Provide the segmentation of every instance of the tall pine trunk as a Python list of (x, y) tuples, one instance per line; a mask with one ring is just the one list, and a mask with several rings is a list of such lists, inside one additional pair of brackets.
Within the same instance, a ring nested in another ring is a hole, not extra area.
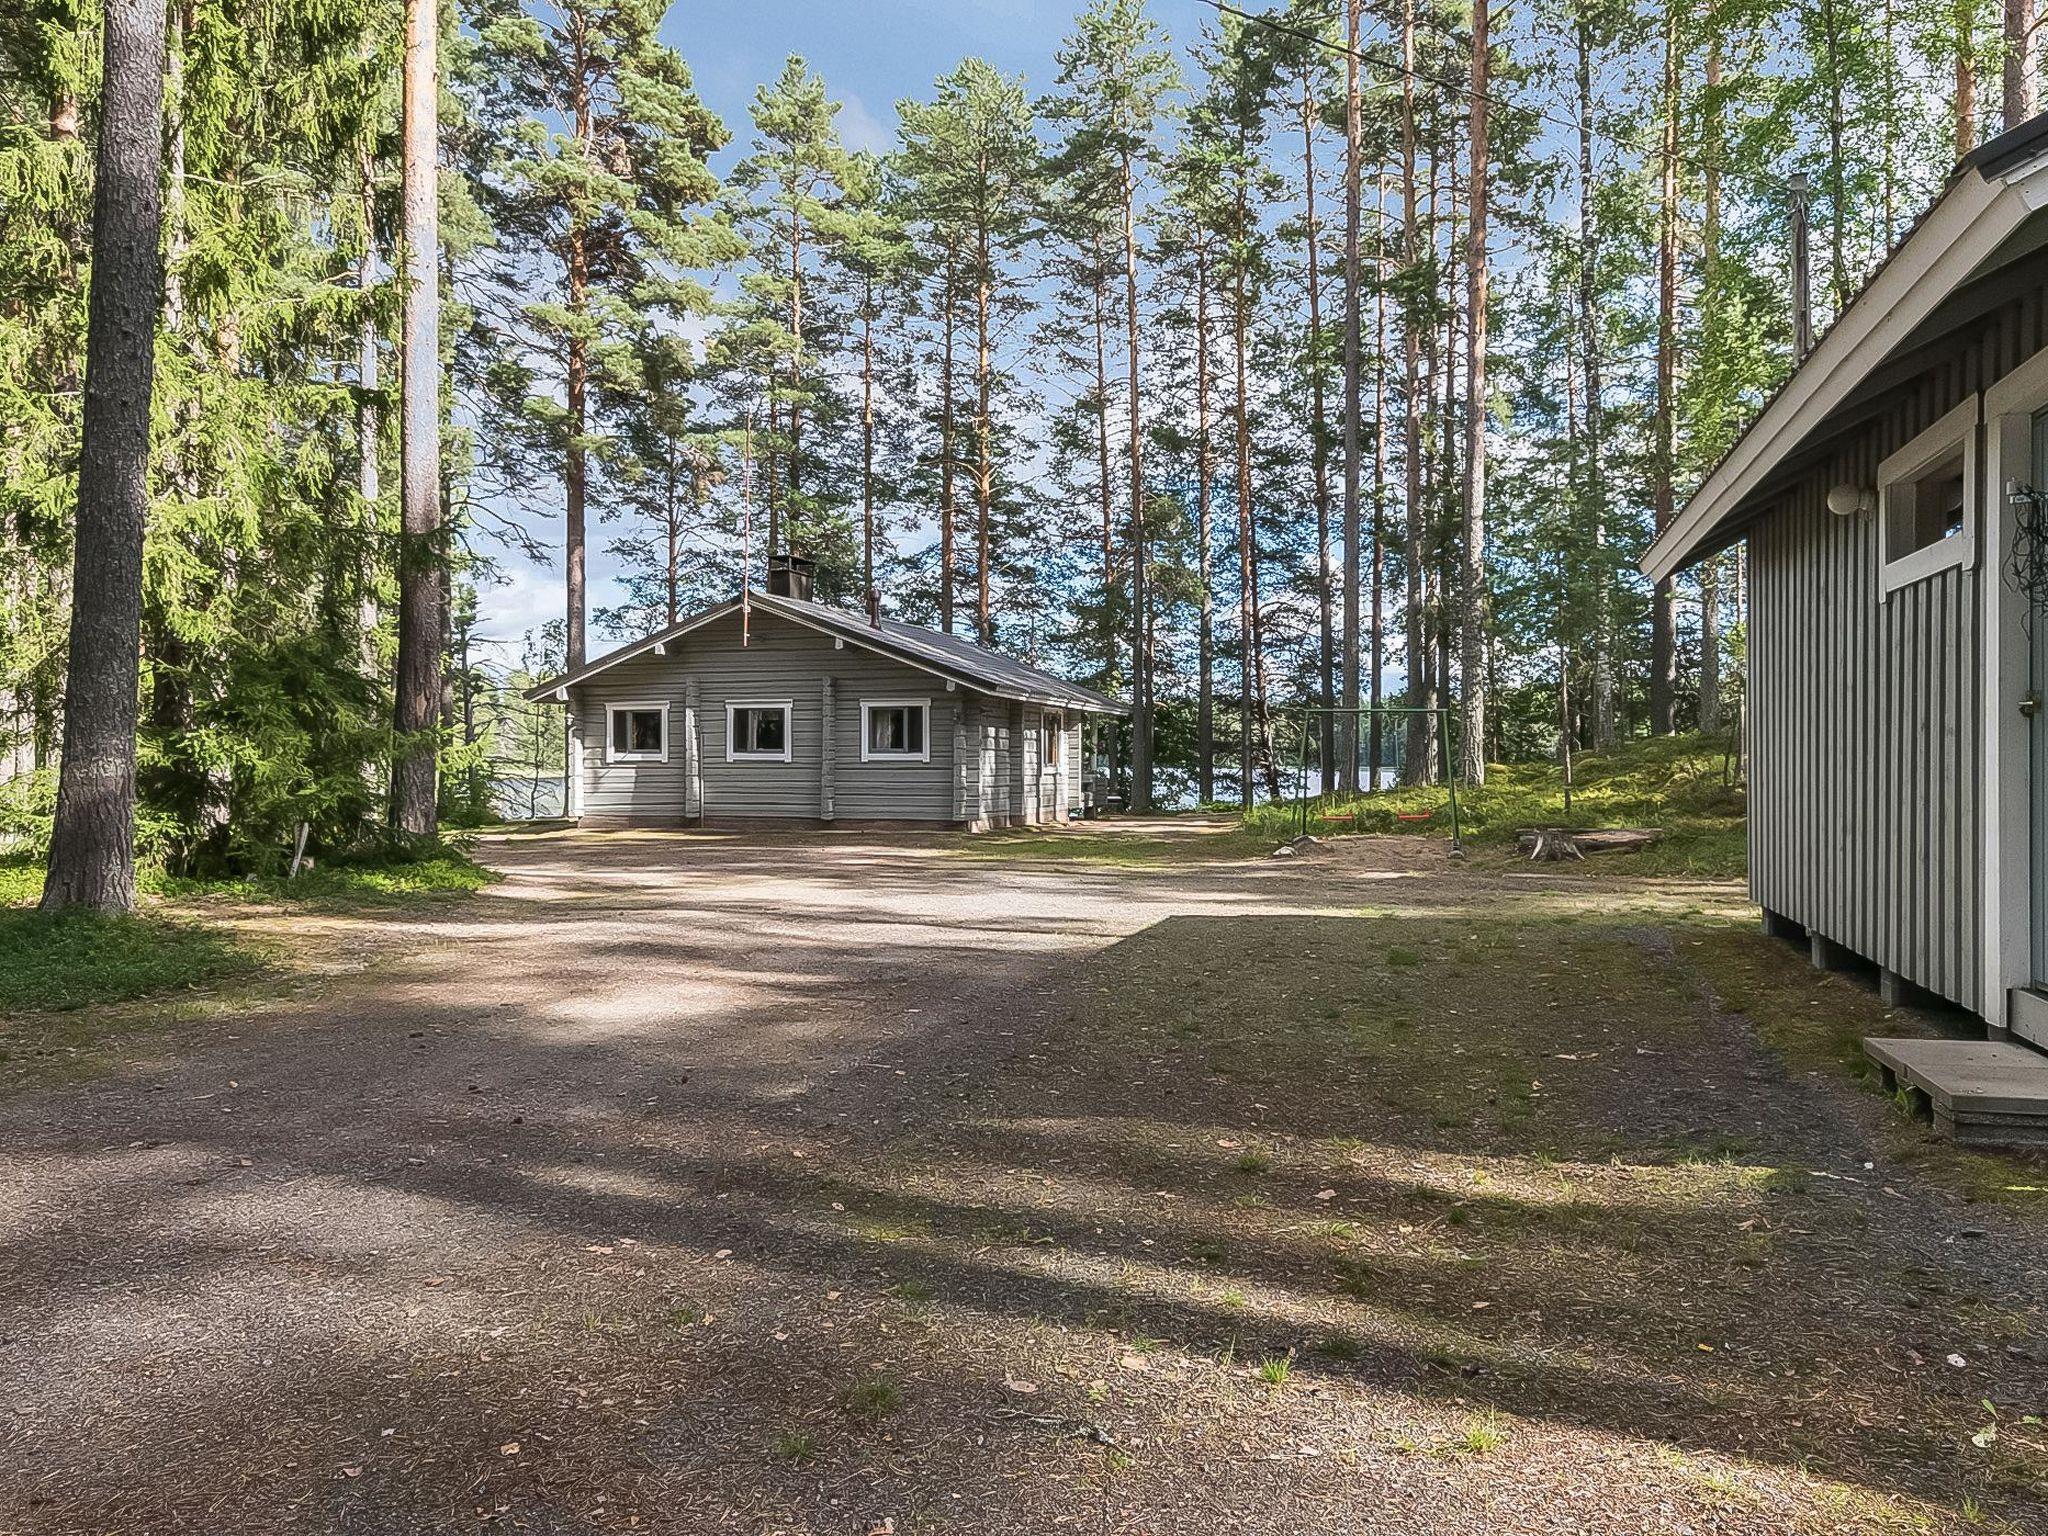
[[(1722, 76), (1721, 38), (1717, 32), (1708, 38), (1703, 107), (1703, 214), (1701, 230), (1701, 289), (1702, 329), (1710, 339), (1717, 335), (1722, 275), (1720, 269), (1721, 178), (1720, 160), (1722, 153), (1720, 88)], [(1721, 556), (1716, 553), (1701, 564), (1699, 572), (1701, 657), (1699, 683), (1699, 729), (1709, 735), (1723, 729), (1721, 665), (1722, 625)]]
[[(1426, 613), (1426, 587), (1429, 562), (1427, 509), (1424, 488), (1425, 450), (1421, 409), (1425, 387), (1422, 376), (1421, 340), (1413, 304), (1405, 302), (1402, 320), (1404, 363), (1403, 444), (1405, 483), (1405, 537), (1406, 705), (1412, 710), (1426, 710), (1434, 702), (1430, 678), (1432, 667)], [(1403, 270), (1412, 274), (1418, 261), (1417, 233), (1420, 210), (1416, 171), (1415, 64), (1416, 0), (1404, 0), (1401, 25), (1402, 91), (1401, 138), (1403, 199)], [(1426, 713), (1407, 714), (1402, 779), (1408, 783), (1427, 783), (1433, 776), (1434, 719)]]
[[(1239, 746), (1240, 804), (1250, 810), (1254, 800), (1255, 676), (1258, 668), (1257, 597), (1255, 581), (1256, 559), (1248, 402), (1248, 298), (1242, 257), (1233, 263), (1233, 326), (1235, 371), (1234, 422), (1239, 580), (1240, 684), (1240, 741)], [(1237, 227), (1244, 228), (1247, 216), (1246, 196), (1240, 180)]]
[(1315, 107), (1311, 67), (1304, 63), (1301, 81), (1301, 106), (1304, 155), (1305, 245), (1308, 314), (1307, 363), (1310, 375), (1310, 447), (1317, 544), (1318, 702), (1324, 712), (1319, 719), (1317, 764), (1323, 793), (1331, 789), (1337, 766), (1335, 727), (1337, 640), (1334, 613), (1335, 597), (1331, 545), (1330, 493), (1322, 351), (1320, 232), (1316, 214), (1316, 181), (1314, 147)]
[(1603, 751), (1616, 740), (1615, 678), (1612, 657), (1611, 584), (1606, 555), (1607, 514), (1601, 321), (1598, 299), (1600, 243), (1593, 160), (1593, 120), (1592, 39), (1590, 22), (1582, 8), (1575, 27), (1579, 204), (1578, 306), (1584, 379), (1584, 435), (1575, 466), (1593, 551), (1590, 573), (1591, 610), (1593, 746)]
[(876, 530), (875, 526), (873, 469), (875, 426), (873, 383), (873, 277), (864, 277), (860, 312), (862, 339), (862, 506), (863, 528), (863, 590), (865, 605), (871, 621), (879, 617), (879, 597), (875, 574)]
[[(977, 603), (977, 641), (985, 647), (994, 644), (991, 571), (993, 539), (992, 526), (992, 346), (990, 304), (993, 273), (988, 222), (985, 212), (978, 228), (976, 284), (976, 393)], [(987, 172), (985, 151), (979, 172), (985, 181)]]
[(1343, 376), (1343, 485), (1340, 535), (1343, 546), (1340, 715), (1335, 719), (1337, 788), (1355, 791), (1359, 788), (1358, 712), (1360, 701), (1361, 591), (1365, 563), (1362, 554), (1360, 409), (1362, 396), (1361, 343), (1362, 103), (1359, 76), (1362, 0), (1346, 0), (1345, 218)]
[(1131, 750), (1133, 783), (1132, 809), (1144, 813), (1152, 808), (1153, 780), (1153, 657), (1148, 545), (1142, 453), (1140, 320), (1135, 173), (1128, 150), (1121, 158), (1121, 208), (1126, 296), (1128, 445), (1134, 625)]
[(166, 13), (161, 0), (108, 0), (104, 16), (101, 124), (96, 156), (85, 388), (82, 413), (70, 636), (59, 785), (42, 907), (50, 913), (80, 906), (113, 914), (134, 906), (135, 757), (138, 710), (143, 538), (146, 515), (156, 328), (163, 280), (161, 259)]
[(1197, 486), (1198, 674), (1197, 741), (1198, 799), (1204, 805), (1215, 799), (1214, 678), (1214, 605), (1212, 555), (1212, 459), (1210, 399), (1208, 238), (1206, 232), (1197, 235), (1195, 281), (1195, 362)]
[(1966, 0), (1959, 0), (1955, 7), (1956, 37), (1953, 143), (1954, 157), (1959, 160), (1973, 148), (1976, 140), (1976, 81), (1973, 27), (1973, 5)]
[[(1678, 197), (1679, 23), (1675, 0), (1667, 0), (1664, 21), (1664, 49), (1661, 118), (1657, 334), (1652, 456), (1653, 530), (1661, 535), (1675, 512), (1677, 292), (1679, 221)], [(1676, 638), (1672, 580), (1667, 576), (1654, 584), (1652, 600), (1652, 641), (1649, 707), (1653, 734), (1669, 736), (1676, 728)]]
[(2036, 110), (2036, 73), (2034, 65), (2034, 0), (2004, 0), (2004, 37), (2002, 69), (2002, 100), (2003, 126), (2009, 130), (2032, 117)]
[(1105, 678), (1114, 678), (1118, 652), (1114, 493), (1107, 417), (1106, 284), (1105, 254), (1098, 244), (1093, 299), (1096, 441), (1100, 556), (1103, 594), (1102, 643)]
[(954, 350), (957, 295), (957, 259), (950, 247), (947, 252), (942, 297), (942, 321), (943, 333), (940, 414), (940, 556), (939, 593), (942, 630), (949, 635), (955, 628), (955, 528), (956, 522), (954, 428)]
[(1488, 321), (1488, 117), (1490, 0), (1475, 0), (1473, 15), (1470, 106), (1467, 253), (1467, 348), (1466, 363), (1464, 519), (1460, 675), (1462, 709), (1461, 770), (1467, 784), (1484, 783), (1486, 764), (1486, 662), (1484, 566), (1484, 503), (1486, 487), (1486, 412)]
[[(588, 346), (582, 323), (588, 307), (589, 247), (580, 204), (571, 209), (567, 249), (567, 307), (571, 320), (565, 339), (565, 400), (566, 414), (565, 511), (566, 661), (570, 671), (582, 666), (586, 658), (587, 560), (586, 504), (587, 500)], [(591, 156), (590, 60), (585, 50), (581, 22), (574, 26), (572, 124), (576, 144), (585, 159)]]
[[(440, 396), (437, 168), (438, 128), (438, 8), (433, 0), (407, 0), (403, 95), (402, 204), (404, 302), (401, 343), (401, 534), (398, 554), (399, 602), (394, 725), (399, 739), (393, 770), (391, 820), (397, 831), (414, 836), (431, 836), (437, 829), (437, 730), (441, 661), (440, 564)], [(574, 644), (581, 646), (580, 586), (572, 606)], [(580, 665), (580, 650), (569, 664)]]
[(1386, 522), (1389, 439), (1387, 420), (1387, 313), (1385, 273), (1386, 176), (1383, 171), (1378, 178), (1375, 260), (1374, 456), (1371, 549), (1370, 654), (1368, 672), (1368, 743), (1364, 783), (1368, 791), (1378, 791), (1384, 752), (1384, 662)]

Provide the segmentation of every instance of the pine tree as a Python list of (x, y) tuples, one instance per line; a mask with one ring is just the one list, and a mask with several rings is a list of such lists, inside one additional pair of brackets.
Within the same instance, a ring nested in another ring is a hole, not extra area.
[(1070, 182), (1100, 187), (1122, 254), (1125, 383), (1126, 473), (1132, 641), (1132, 808), (1141, 812), (1151, 809), (1153, 793), (1153, 605), (1149, 594), (1148, 497), (1144, 472), (1139, 234), (1141, 185), (1153, 170), (1165, 98), (1181, 86), (1179, 71), (1164, 42), (1164, 31), (1147, 15), (1142, 0), (1095, 0), (1076, 20), (1074, 32), (1056, 56), (1060, 90), (1046, 105), (1046, 116), (1068, 130), (1060, 167)]
[(840, 318), (823, 311), (817, 269), (853, 235), (845, 203), (856, 171), (833, 122), (840, 106), (830, 99), (823, 79), (792, 55), (777, 80), (757, 91), (752, 110), (754, 144), (729, 177), (732, 217), (753, 245), (754, 269), (746, 278), (747, 308), (776, 328), (777, 374), (766, 396), (767, 430), (762, 440), (766, 468), (767, 552), (818, 557), (821, 543), (834, 543), (827, 584), (841, 580), (845, 554), (826, 533), (847, 497), (826, 475), (834, 447), (826, 436), (837, 424), (837, 407), (823, 360)]
[[(947, 529), (943, 583), (949, 624), (954, 552), (951, 547), (951, 472), (957, 461), (968, 471), (975, 494), (975, 606), (977, 639), (986, 646), (997, 640), (995, 567), (1006, 535), (1000, 524), (1016, 514), (1016, 491), (1004, 464), (1009, 424), (999, 416), (1009, 379), (997, 348), (1030, 304), (1016, 265), (1031, 235), (1041, 173), (1030, 108), (1019, 81), (971, 58), (937, 83), (936, 101), (902, 109), (902, 161), (912, 216), (942, 255), (944, 281), (941, 308), (946, 337), (941, 451), (947, 496), (941, 513)], [(964, 309), (973, 337), (973, 403), (969, 422), (972, 456), (957, 459), (952, 398), (954, 318)]]
[[(645, 321), (643, 283), (656, 273), (701, 271), (737, 254), (728, 231), (701, 211), (717, 189), (705, 158), (727, 141), (725, 127), (699, 100), (684, 61), (656, 36), (665, 0), (570, 0), (540, 18), (517, 9), (495, 13), (480, 29), (483, 58), (497, 79), (489, 116), (505, 133), (485, 184), (486, 205), (506, 259), (498, 280), (505, 295), (547, 294), (513, 306), (515, 321), (504, 330), (497, 379), (507, 407), (496, 426), (531, 452), (557, 460), (563, 495), (568, 667), (585, 661), (587, 511), (595, 472), (601, 474), (609, 426), (593, 403), (593, 374), (604, 352), (631, 340)], [(711, 295), (698, 285), (671, 282), (661, 300), (669, 310), (708, 311)]]
[(159, 310), (165, 13), (153, 0), (109, 0), (104, 17), (100, 136), (96, 154), (90, 296), (63, 755), (42, 908), (49, 912), (81, 907), (107, 912), (131, 910), (135, 894), (135, 760), (138, 672), (155, 330)]

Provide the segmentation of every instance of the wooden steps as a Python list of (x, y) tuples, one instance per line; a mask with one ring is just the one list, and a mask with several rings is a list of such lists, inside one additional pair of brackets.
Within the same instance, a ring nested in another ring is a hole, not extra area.
[(1914, 1113), (1932, 1123), (1936, 1131), (1963, 1146), (2048, 1148), (2048, 1055), (2017, 1043), (1913, 1038), (1871, 1038), (1864, 1041), (1866, 1053), (1879, 1067), (1887, 1092), (1904, 1092)]

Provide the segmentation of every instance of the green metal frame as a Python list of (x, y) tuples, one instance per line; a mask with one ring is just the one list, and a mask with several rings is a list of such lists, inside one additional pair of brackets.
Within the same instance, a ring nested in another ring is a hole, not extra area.
[(1309, 723), (1311, 717), (1353, 716), (1362, 724), (1376, 714), (1397, 716), (1434, 715), (1439, 719), (1442, 728), (1446, 786), (1451, 820), (1451, 852), (1462, 855), (1463, 850), (1456, 782), (1454, 722), (1456, 711), (1450, 706), (1383, 706), (1349, 707), (1297, 706), (1293, 712), (1300, 720), (1300, 759), (1298, 767), (1297, 823), (1301, 835), (1307, 835), (1309, 796), (1307, 790)]

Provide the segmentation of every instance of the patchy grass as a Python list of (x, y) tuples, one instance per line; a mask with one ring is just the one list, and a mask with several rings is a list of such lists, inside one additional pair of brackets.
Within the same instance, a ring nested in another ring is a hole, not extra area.
[(150, 915), (108, 917), (86, 912), (49, 916), (33, 910), (0, 910), (0, 1015), (34, 1009), (69, 1009), (89, 1004), (115, 1002), (169, 989), (187, 987), (254, 970), (260, 962), (231, 935), (209, 926)]
[(300, 905), (323, 908), (372, 908), (407, 904), (429, 899), (473, 894), (500, 878), (455, 845), (442, 844), (417, 856), (319, 865), (290, 880), (280, 875), (240, 878), (187, 879), (157, 875), (146, 886), (170, 899), (219, 899)]
[(877, 1423), (899, 1412), (904, 1404), (904, 1392), (900, 1384), (888, 1376), (877, 1374), (862, 1379), (848, 1386), (841, 1394), (841, 1405), (850, 1418), (866, 1423)]
[[(1745, 1016), (1767, 1045), (1795, 1072), (1847, 1077), (1876, 1092), (1880, 1076), (1863, 1049), (1864, 1038), (1883, 1035), (1940, 1037), (1952, 1028), (1973, 1034), (1974, 1022), (1945, 1010), (1885, 1009), (1872, 983), (1850, 972), (1816, 973), (1801, 946), (1762, 938), (1751, 929), (1717, 925), (1673, 929), (1675, 952), (1700, 975), (1722, 1006)], [(2015, 1154), (1973, 1152), (1931, 1139), (1901, 1108), (1885, 1118), (1881, 1130), (1888, 1155), (1917, 1167), (1972, 1198), (2022, 1205), (2040, 1205), (2048, 1195), (2048, 1158)]]
[[(1571, 811), (1565, 809), (1561, 768), (1553, 761), (1489, 765), (1487, 784), (1459, 790), (1460, 830), (1470, 844), (1512, 844), (1518, 828), (1534, 824), (1592, 828), (1625, 826), (1662, 828), (1665, 835), (1641, 853), (1599, 855), (1603, 872), (1724, 878), (1740, 875), (1746, 868), (1746, 796), (1732, 783), (1733, 767), (1724, 740), (1687, 735), (1628, 743), (1610, 753), (1575, 758)], [(1400, 833), (1450, 836), (1448, 792), (1441, 784), (1404, 788), (1363, 797), (1320, 800), (1309, 807), (1309, 831), (1321, 836)], [(1296, 834), (1298, 808), (1291, 802), (1258, 807), (1244, 820), (1247, 831), (1267, 846)], [(1355, 816), (1350, 824), (1321, 819), (1332, 813)], [(1426, 815), (1427, 821), (1403, 821), (1400, 817)]]
[(332, 911), (382, 908), (470, 895), (498, 877), (456, 847), (443, 844), (417, 857), (337, 864), (308, 871), (299, 878), (201, 879), (171, 877), (150, 869), (138, 872), (142, 909), (128, 917), (107, 917), (81, 912), (49, 917), (34, 910), (45, 880), (42, 863), (18, 856), (0, 860), (0, 1014), (109, 1004), (253, 973), (265, 962), (249, 942), (221, 921), (243, 906), (295, 906)]

